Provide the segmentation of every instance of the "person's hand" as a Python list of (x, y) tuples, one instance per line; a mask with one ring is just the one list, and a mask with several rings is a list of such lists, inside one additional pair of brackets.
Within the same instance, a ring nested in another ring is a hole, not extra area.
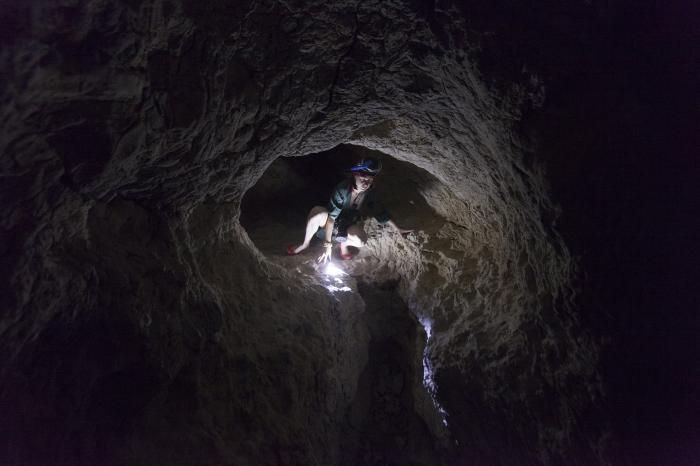
[(324, 243), (324, 251), (323, 253), (317, 260), (318, 263), (323, 263), (328, 262), (331, 260), (332, 248), (332, 243), (328, 242)]

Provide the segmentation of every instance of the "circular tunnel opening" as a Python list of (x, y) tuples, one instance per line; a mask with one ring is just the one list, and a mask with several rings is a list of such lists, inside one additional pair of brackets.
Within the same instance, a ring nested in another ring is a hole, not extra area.
[[(285, 259), (287, 264), (303, 262), (320, 255), (322, 239), (314, 237), (308, 250), (303, 251), (297, 261), (289, 262), (293, 257), (285, 257), (287, 245), (297, 245), (303, 242), (305, 226), (309, 212), (313, 206), (327, 207), (333, 190), (338, 183), (351, 177), (348, 170), (354, 162), (364, 157), (372, 157), (381, 161), (383, 167), (372, 187), (396, 224), (402, 228), (413, 231), (406, 236), (410, 241), (413, 236), (422, 232), (432, 235), (439, 230), (445, 220), (429, 205), (425, 194), (441, 184), (434, 176), (411, 163), (400, 161), (382, 152), (348, 144), (341, 144), (330, 150), (303, 157), (280, 157), (273, 162), (254, 186), (243, 196), (240, 222), (258, 249), (270, 259), (275, 260)], [(390, 247), (391, 239), (397, 240), (395, 231), (371, 218), (365, 218), (362, 224), (368, 236), (367, 246), (355, 256), (354, 264), (371, 262), (376, 267), (381, 248)], [(396, 256), (395, 260), (401, 260), (406, 258)]]

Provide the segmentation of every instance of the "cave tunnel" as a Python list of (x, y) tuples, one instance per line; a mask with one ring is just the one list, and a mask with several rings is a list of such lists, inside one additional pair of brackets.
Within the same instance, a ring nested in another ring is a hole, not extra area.
[[(390, 156), (378, 151), (350, 145), (339, 145), (327, 151), (303, 157), (279, 158), (273, 162), (254, 186), (247, 191), (242, 201), (240, 222), (258, 249), (270, 258), (285, 254), (287, 250), (279, 245), (297, 245), (303, 242), (305, 227), (310, 209), (315, 206), (328, 207), (331, 194), (338, 183), (351, 178), (350, 167), (359, 160), (370, 158), (380, 162), (382, 169), (373, 189), (392, 218), (415, 231), (424, 231), (433, 237), (446, 221), (432, 208), (426, 199), (438, 205), (455, 201), (448, 187), (427, 172), (409, 163), (401, 162)], [(375, 224), (367, 226), (370, 238), (383, 238), (391, 229)], [(312, 243), (317, 245), (323, 242), (315, 235)], [(347, 266), (352, 266), (357, 261), (351, 261)], [(374, 249), (371, 242), (368, 252)], [(373, 255), (369, 253), (361, 256)]]
[[(698, 199), (698, 8), (694, 5), (623, 1), (520, 5), (511, 2), (250, 0), (49, 1), (1, 2), (0, 63), (2, 115), (0, 203), (0, 464), (133, 465), (687, 465), (700, 463), (700, 370), (697, 357)], [(354, 162), (364, 156), (383, 162), (372, 188), (405, 234), (373, 217), (362, 222), (368, 241), (349, 261), (333, 256), (331, 269), (318, 263), (322, 240), (297, 255), (287, 255), (287, 245), (300, 243), (310, 207), (324, 204)]]

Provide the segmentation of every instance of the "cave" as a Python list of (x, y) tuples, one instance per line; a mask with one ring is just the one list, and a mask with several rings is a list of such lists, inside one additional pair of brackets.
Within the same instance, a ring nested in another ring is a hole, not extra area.
[[(41, 0), (1, 3), (0, 60), (2, 115), (0, 205), (0, 463), (41, 465), (691, 465), (700, 462), (700, 368), (698, 362), (698, 215), (698, 7), (679, 3), (563, 1), (527, 5), (504, 1), (188, 0)], [(362, 223), (367, 239), (348, 261), (334, 253), (329, 266), (318, 262), (321, 240), (294, 256), (286, 248), (302, 240), (308, 211), (327, 204), (332, 190), (357, 160), (370, 157), (382, 162), (372, 187), (404, 233), (372, 217)]]

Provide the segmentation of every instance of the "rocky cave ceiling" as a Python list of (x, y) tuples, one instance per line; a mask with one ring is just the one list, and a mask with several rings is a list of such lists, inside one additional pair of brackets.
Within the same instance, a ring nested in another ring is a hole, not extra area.
[[(606, 335), (588, 311), (584, 272), (555, 224), (563, 215), (565, 232), (573, 225), (551, 193), (576, 206), (565, 186), (571, 172), (554, 142), (569, 136), (585, 146), (584, 135), (566, 133), (568, 122), (587, 112), (585, 98), (564, 98), (566, 86), (576, 90), (578, 66), (598, 69), (603, 46), (593, 31), (616, 16), (604, 7), (573, 2), (561, 8), (450, 1), (67, 1), (3, 2), (2, 62), (2, 295), (0, 373), (1, 460), (8, 464), (610, 464), (617, 460), (602, 353)], [(330, 278), (314, 265), (315, 253), (286, 257), (284, 247), (301, 236), (305, 212), (339, 180), (339, 167), (362, 154), (374, 154), (386, 164), (377, 184), (397, 221), (416, 231), (404, 237), (370, 220), (368, 245), (355, 260), (340, 265), (347, 274)], [(576, 167), (586, 166), (582, 148), (573, 150)], [(544, 127), (563, 129), (555, 138)]]

